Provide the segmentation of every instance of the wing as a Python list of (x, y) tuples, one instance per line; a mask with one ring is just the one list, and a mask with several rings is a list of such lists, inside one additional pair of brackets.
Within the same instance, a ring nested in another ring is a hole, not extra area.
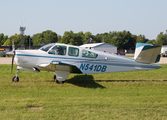
[(42, 63), (37, 65), (38, 67), (44, 70), (49, 71), (56, 71), (54, 70), (59, 71), (69, 71), (71, 73), (82, 73), (80, 69), (75, 65), (70, 63), (67, 63), (59, 61), (52, 61), (49, 63)]

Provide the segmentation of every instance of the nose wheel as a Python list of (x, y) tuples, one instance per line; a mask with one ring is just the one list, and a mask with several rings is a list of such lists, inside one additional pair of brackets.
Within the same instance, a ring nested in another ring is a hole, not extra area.
[(12, 79), (13, 82), (18, 82), (19, 81), (19, 77), (14, 76)]
[(13, 82), (18, 82), (19, 81), (18, 72), (19, 74), (19, 69), (18, 69), (16, 74), (12, 79)]

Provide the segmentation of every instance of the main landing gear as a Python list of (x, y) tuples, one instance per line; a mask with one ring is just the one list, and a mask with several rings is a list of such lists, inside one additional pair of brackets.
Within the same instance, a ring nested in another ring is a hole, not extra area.
[(56, 75), (54, 73), (53, 78), (56, 84), (57, 83), (63, 83), (63, 85), (65, 81), (61, 81), (57, 80)]
[(13, 82), (18, 82), (19, 81), (18, 72), (19, 74), (19, 69), (17, 69), (17, 73), (16, 74), (12, 79)]

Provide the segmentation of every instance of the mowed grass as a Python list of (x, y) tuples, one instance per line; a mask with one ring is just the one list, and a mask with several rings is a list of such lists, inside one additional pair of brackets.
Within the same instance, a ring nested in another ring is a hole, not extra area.
[(114, 73), (94, 74), (88, 74), (87, 76), (80, 74), (70, 74), (65, 83), (66, 84), (56, 84), (53, 80), (53, 72), (46, 72), (34, 73), (23, 71), (19, 74), (20, 82), (12, 82), (12, 77), (14, 76), (14, 72), (16, 72), (16, 66), (14, 66), (14, 70), (12, 75), (10, 72), (11, 65), (0, 65), (0, 119), (15, 120), (20, 120), (25, 119), (30, 120), (56, 120), (86, 120), (84, 119), (93, 120), (126, 119), (142, 119), (167, 119), (167, 64), (162, 64), (163, 67), (159, 69), (147, 71), (123, 72)]

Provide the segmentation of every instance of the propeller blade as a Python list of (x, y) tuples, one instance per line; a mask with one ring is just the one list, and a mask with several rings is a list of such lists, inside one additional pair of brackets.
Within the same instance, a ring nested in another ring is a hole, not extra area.
[(11, 72), (12, 74), (13, 68), (13, 63), (14, 57), (13, 55), (12, 60)]
[(11, 72), (12, 74), (13, 68), (14, 59), (15, 55), (15, 51), (12, 52), (14, 52), (14, 56), (12, 57), (12, 61)]
[(13, 66), (15, 54), (15, 48), (14, 43), (14, 39), (12, 39), (12, 50), (14, 54), (12, 58), (12, 62), (11, 71), (11, 74), (13, 70)]

